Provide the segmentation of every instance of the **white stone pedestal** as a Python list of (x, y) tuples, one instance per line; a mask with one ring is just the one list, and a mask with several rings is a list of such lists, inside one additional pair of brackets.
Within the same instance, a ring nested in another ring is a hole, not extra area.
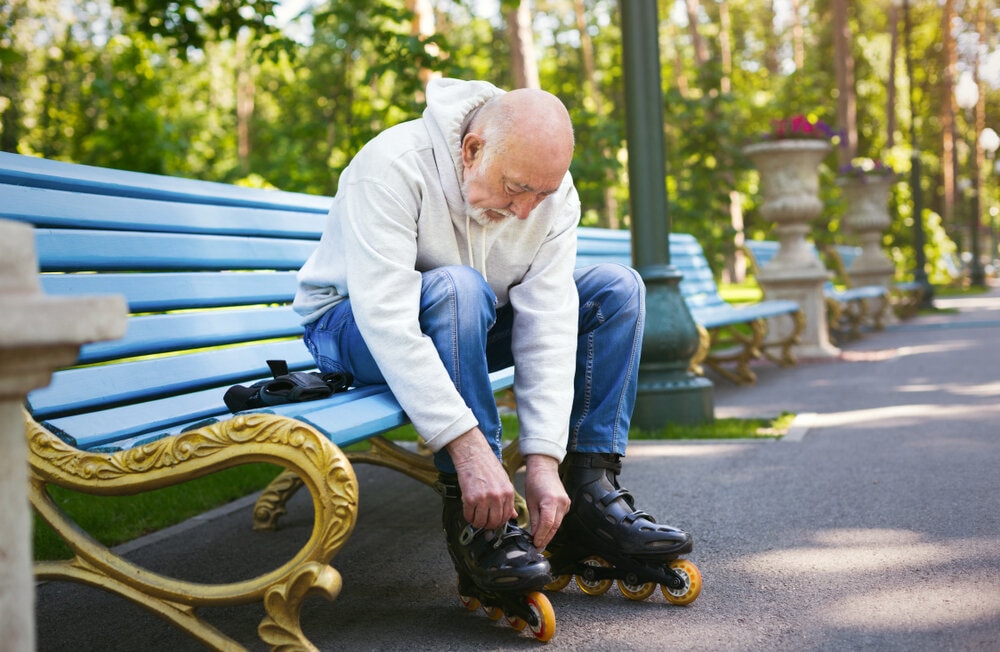
[[(839, 355), (840, 350), (830, 343), (823, 286), (829, 278), (829, 273), (817, 259), (820, 268), (798, 269), (784, 269), (767, 266), (758, 273), (758, 281), (767, 299), (793, 300), (800, 305), (805, 317), (805, 327), (800, 336), (800, 343), (794, 347), (793, 351), (797, 359), (831, 358)], [(780, 341), (788, 337), (790, 325), (787, 320), (770, 319), (768, 323), (768, 336), (766, 341)]]
[(48, 384), (53, 370), (74, 362), (83, 343), (120, 337), (125, 333), (127, 307), (121, 297), (58, 298), (42, 296), (38, 282), (33, 229), (28, 225), (0, 219), (0, 649), (30, 652), (35, 649), (34, 624), (34, 591), (31, 544), (32, 521), (28, 497), (28, 467), (22, 403), (30, 391)]

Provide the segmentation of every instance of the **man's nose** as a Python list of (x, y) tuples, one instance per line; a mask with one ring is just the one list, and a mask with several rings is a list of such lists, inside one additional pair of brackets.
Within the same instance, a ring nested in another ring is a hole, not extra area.
[(510, 210), (520, 219), (526, 219), (538, 204), (540, 202), (532, 195), (526, 195), (517, 197), (511, 201)]

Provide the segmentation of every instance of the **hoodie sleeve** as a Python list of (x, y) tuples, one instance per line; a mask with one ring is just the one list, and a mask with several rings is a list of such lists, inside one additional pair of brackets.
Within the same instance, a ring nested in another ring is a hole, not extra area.
[(579, 315), (579, 301), (574, 279), (576, 251), (576, 229), (580, 214), (579, 198), (571, 183), (567, 183), (562, 195), (550, 197), (548, 201), (562, 201), (564, 205), (549, 237), (543, 242), (522, 282), (510, 289), (510, 299), (514, 314), (512, 349), (515, 362), (515, 391), (519, 421), (519, 443), (521, 455), (542, 454), (562, 460), (566, 452), (573, 397)]
[[(342, 233), (352, 308), (358, 327), (393, 393), (431, 449), (439, 450), (452, 440), (479, 424), (453, 384), (432, 342), (419, 328), (421, 273), (415, 269), (417, 253), (417, 217), (419, 213), (419, 185), (410, 180), (393, 184), (388, 180), (399, 171), (390, 167), (377, 176), (358, 175), (342, 195), (345, 199), (341, 207)], [(410, 195), (400, 194), (392, 188), (407, 188)]]

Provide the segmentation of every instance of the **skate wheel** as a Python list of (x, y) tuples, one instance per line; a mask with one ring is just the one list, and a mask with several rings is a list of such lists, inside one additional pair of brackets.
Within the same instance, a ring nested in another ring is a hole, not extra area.
[(667, 601), (673, 604), (683, 606), (691, 603), (699, 596), (702, 586), (702, 578), (696, 565), (687, 559), (678, 559), (670, 562), (669, 567), (684, 578), (684, 587), (680, 589), (671, 589), (661, 584), (661, 590)]
[[(576, 581), (581, 590), (587, 595), (596, 596), (602, 595), (608, 591), (613, 584), (613, 580), (609, 579), (599, 580), (588, 580), (584, 576), (577, 574)], [(601, 558), (596, 556), (587, 558), (581, 562), (585, 565), (599, 567), (610, 567), (610, 564)]]
[(459, 595), (460, 602), (466, 610), (471, 611), (475, 611), (480, 608), (481, 604), (478, 598), (461, 595)]
[(498, 607), (488, 606), (482, 606), (483, 610), (485, 614), (489, 619), (493, 621), (497, 621), (504, 615), (503, 610)]
[(528, 607), (533, 613), (537, 620), (537, 625), (531, 625), (531, 632), (540, 642), (547, 642), (554, 636), (556, 629), (556, 622), (554, 610), (550, 602), (546, 596), (539, 592), (532, 592), (525, 597)]
[(554, 591), (554, 592), (563, 590), (568, 585), (572, 578), (572, 574), (563, 574), (555, 577), (553, 581), (543, 587), (547, 591)]
[(618, 588), (622, 595), (630, 600), (637, 601), (642, 601), (648, 598), (656, 590), (656, 583), (652, 582), (633, 584), (629, 583), (625, 580), (619, 579), (617, 583)]
[(527, 622), (523, 619), (517, 616), (513, 616), (505, 614), (505, 619), (507, 624), (515, 630), (519, 632), (524, 630), (527, 626)]

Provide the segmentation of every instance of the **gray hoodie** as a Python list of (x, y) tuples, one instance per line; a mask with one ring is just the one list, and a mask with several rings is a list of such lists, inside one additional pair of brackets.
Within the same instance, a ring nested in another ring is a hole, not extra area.
[(509, 218), (495, 224), (466, 214), (462, 185), (461, 138), (471, 114), (486, 101), (503, 91), (486, 82), (437, 79), (427, 87), (427, 106), (422, 118), (388, 128), (361, 149), (341, 176), (320, 244), (298, 273), (299, 287), (293, 306), (307, 324), (350, 295), (356, 322), (391, 390), (431, 450), (436, 451), (479, 424), (451, 381), (430, 339), (421, 333), (418, 320), (422, 272), (449, 265), (471, 265), (486, 277), (501, 306), (510, 303), (514, 311), (513, 348), (521, 454), (544, 454), (561, 460), (565, 453), (572, 400), (578, 318), (578, 298), (573, 279), (580, 204), (569, 173), (556, 193), (544, 199), (526, 220)]

